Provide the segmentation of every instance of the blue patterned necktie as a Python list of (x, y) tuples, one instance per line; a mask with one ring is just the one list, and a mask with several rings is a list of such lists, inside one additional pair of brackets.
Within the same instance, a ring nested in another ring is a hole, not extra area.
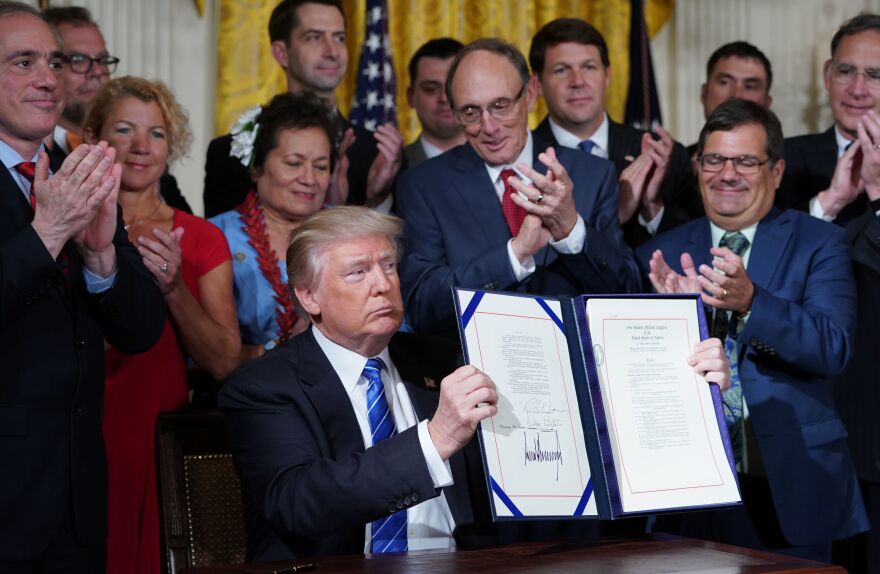
[[(725, 351), (729, 360), (731, 372), (731, 385), (723, 394), (724, 412), (734, 452), (736, 463), (741, 461), (744, 442), (741, 423), (743, 419), (744, 406), (741, 382), (738, 371), (738, 351), (735, 337), (739, 319), (732, 320), (728, 311), (716, 309), (712, 332), (713, 336), (720, 338), (723, 342)], [(748, 239), (740, 232), (726, 232), (719, 243), (719, 247), (728, 247), (732, 252), (741, 257), (750, 244)]]
[(582, 141), (577, 146), (582, 150), (588, 155), (592, 155), (592, 151), (596, 144), (590, 139)]
[[(373, 445), (395, 435), (397, 431), (386, 397), (380, 372), (385, 368), (380, 358), (369, 358), (362, 374), (367, 382), (366, 396), (368, 417)], [(404, 552), (408, 550), (407, 537), (407, 510), (402, 510), (373, 522), (371, 528), (371, 545), (372, 553)]]

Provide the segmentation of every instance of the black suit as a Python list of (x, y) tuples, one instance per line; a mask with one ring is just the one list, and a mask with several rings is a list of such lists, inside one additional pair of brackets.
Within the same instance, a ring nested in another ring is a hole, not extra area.
[[(782, 181), (776, 195), (775, 204), (782, 208), (794, 208), (809, 212), (809, 201), (820, 192), (828, 188), (831, 182), (838, 158), (838, 148), (833, 126), (823, 133), (804, 135), (786, 138), (784, 142), (784, 150), (785, 168)], [(839, 225), (845, 225), (865, 211), (867, 204), (865, 195), (861, 194), (838, 214), (834, 221)]]
[[(232, 137), (230, 133), (212, 140), (207, 151), (205, 171), (204, 204), (206, 219), (234, 209), (254, 186), (247, 167), (241, 164), (240, 158), (230, 157)], [(375, 137), (373, 133), (361, 127), (352, 125), (344, 118), (337, 116), (340, 136), (350, 127), (354, 128), (355, 141), (349, 148), (346, 155), (349, 160), (349, 164), (347, 177), (349, 186), (348, 204), (363, 205), (365, 201), (368, 172), (378, 153)]]
[(835, 546), (835, 556), (851, 571), (877, 572), (880, 568), (880, 425), (877, 421), (880, 410), (880, 388), (876, 383), (880, 367), (880, 355), (876, 347), (877, 336), (876, 330), (880, 318), (880, 218), (874, 213), (875, 208), (869, 207), (862, 215), (850, 221), (847, 227), (847, 236), (858, 292), (857, 320), (854, 357), (835, 381), (834, 389), (836, 405), (848, 432), (848, 442), (856, 467), (872, 530)]
[[(415, 426), (366, 449), (348, 393), (309, 329), (282, 346), (237, 371), (220, 390), (219, 403), (225, 415), (238, 474), (241, 478), (248, 529), (248, 561), (332, 554), (363, 553), (365, 524), (397, 510), (438, 496), (424, 460)], [(399, 333), (393, 337), (388, 349), (420, 420), (434, 416), (439, 393), (426, 388), (426, 377), (437, 384), (456, 367), (457, 346), (440, 340)], [(478, 516), (485, 522), (488, 506), (479, 455), (474, 446), (456, 454), (450, 461), (455, 485), (443, 489), (457, 528), (455, 534), (458, 542), (468, 544), (469, 528)], [(469, 477), (481, 502), (475, 509), (468, 488)]]
[(106, 464), (101, 429), (104, 382), (104, 340), (126, 352), (143, 352), (150, 348), (162, 333), (165, 315), (162, 295), (134, 247), (127, 241), (120, 216), (114, 241), (117, 257), (116, 280), (110, 290), (94, 295), (87, 293), (78, 248), (70, 241), (65, 247), (70, 277), (69, 284), (61, 265), (52, 259), (30, 224), (33, 215), (27, 200), (7, 169), (0, 168), (0, 374), (0, 457), (4, 470), (0, 474), (0, 562), (33, 560), (44, 553), (66, 520), (73, 520), (76, 535), (81, 545), (101, 547), (106, 541)]
[[(691, 162), (685, 148), (679, 143), (675, 141), (669, 168), (661, 189), (665, 205), (664, 214), (658, 229), (658, 234), (702, 216), (704, 212)], [(609, 120), (608, 159), (613, 162), (618, 176), (631, 162), (626, 159), (627, 156), (638, 157), (641, 153), (641, 142), (644, 131)], [(637, 214), (621, 226), (623, 230), (625, 242), (634, 249), (652, 238), (645, 228), (639, 225)], [(547, 116), (534, 131), (535, 137), (558, 145)]]

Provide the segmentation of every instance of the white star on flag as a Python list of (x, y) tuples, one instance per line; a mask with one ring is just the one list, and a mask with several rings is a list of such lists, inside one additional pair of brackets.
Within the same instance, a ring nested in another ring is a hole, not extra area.
[(372, 130), (384, 123), (396, 123), (396, 80), (391, 58), (390, 40), (388, 34), (388, 19), (387, 0), (366, 0), (364, 41), (362, 45), (358, 68), (356, 94), (352, 105), (350, 119), (351, 123)]

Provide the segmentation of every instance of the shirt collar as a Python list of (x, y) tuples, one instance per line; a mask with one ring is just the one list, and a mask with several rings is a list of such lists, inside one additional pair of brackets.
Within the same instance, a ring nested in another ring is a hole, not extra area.
[(68, 143), (67, 136), (69, 131), (64, 128), (60, 125), (56, 125), (54, 129), (53, 136), (53, 140), (57, 146), (65, 152), (69, 154), (72, 150), (68, 149)]
[[(324, 335), (322, 331), (313, 324), (311, 329), (316, 341), (328, 360), (348, 393), (352, 393), (362, 377), (363, 370), (369, 357), (365, 357), (334, 342)], [(392, 365), (387, 346), (376, 356), (381, 359), (390, 371)]]
[[(20, 156), (18, 152), (1, 139), (0, 140), (0, 160), (7, 169), (10, 170), (23, 161), (28, 161)], [(41, 143), (39, 148), (33, 157), (29, 160), (35, 162), (39, 159), (39, 151), (43, 149), (43, 144)]]
[[(751, 249), (754, 243), (758, 222), (755, 223), (740, 230), (739, 230), (746, 238), (750, 242), (745, 252), (742, 256), (745, 268), (747, 267)], [(718, 247), (724, 235), (727, 231), (717, 226), (710, 220), (710, 226), (713, 246)]]
[(834, 130), (835, 139), (837, 146), (837, 157), (839, 158), (845, 153), (846, 149), (853, 141), (845, 137), (839, 129), (835, 123)]
[(487, 170), (491, 181), (495, 184), (504, 169), (513, 169), (517, 174), (526, 184), (530, 184), (531, 180), (519, 171), (516, 167), (520, 162), (532, 167), (533, 159), (533, 142), (531, 132), (527, 132), (527, 137), (526, 142), (518, 157), (510, 164), (498, 166), (492, 166), (485, 164)]
[(419, 141), (426, 156), (429, 159), (433, 158), (442, 154), (443, 150), (427, 141), (423, 136), (419, 136)]
[[(595, 147), (599, 149), (604, 157), (608, 158), (609, 121), (607, 115), (603, 113), (603, 118), (602, 122), (595, 132), (586, 139), (593, 141)], [(552, 133), (561, 146), (571, 148), (577, 149), (579, 144), (582, 140), (579, 137), (558, 125), (551, 117), (548, 117)]]

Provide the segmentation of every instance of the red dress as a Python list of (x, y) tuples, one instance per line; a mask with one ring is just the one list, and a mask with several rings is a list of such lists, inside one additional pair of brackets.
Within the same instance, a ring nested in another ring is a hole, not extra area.
[[(104, 402), (103, 432), (106, 446), (108, 473), (108, 517), (107, 574), (158, 574), (161, 570), (160, 536), (157, 489), (155, 442), (155, 422), (159, 413), (177, 410), (187, 404), (188, 396), (185, 356), (177, 341), (169, 315), (161, 338), (151, 350), (139, 355), (124, 355), (112, 347), (105, 351), (106, 383)], [(175, 209), (172, 228), (183, 227), (185, 231), (181, 239), (182, 263), (181, 278), (196, 300), (199, 300), (199, 278), (231, 257), (224, 235), (211, 223)]]

